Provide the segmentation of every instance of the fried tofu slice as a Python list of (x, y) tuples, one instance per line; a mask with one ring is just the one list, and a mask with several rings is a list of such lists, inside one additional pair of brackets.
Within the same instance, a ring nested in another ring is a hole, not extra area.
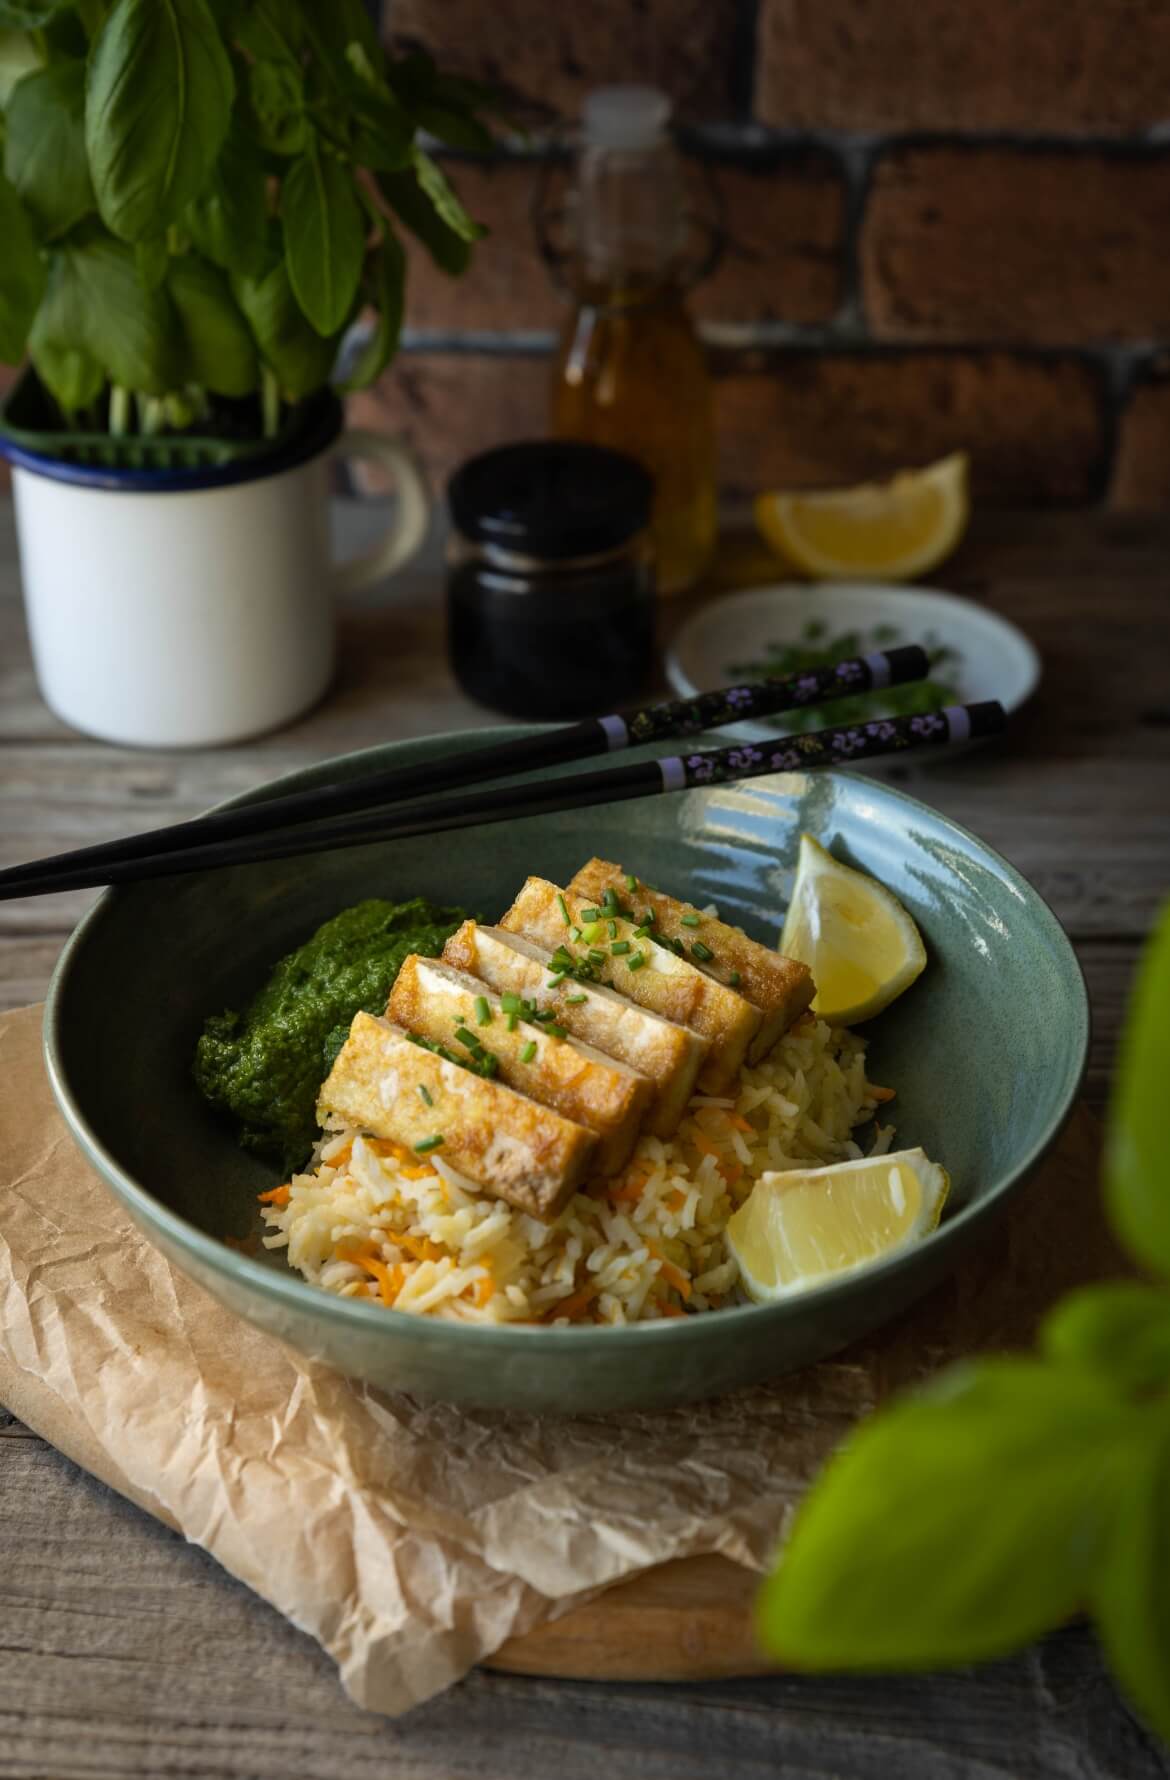
[[(460, 1051), (477, 1042), (495, 1059), (500, 1081), (598, 1134), (596, 1173), (605, 1177), (623, 1168), (637, 1140), (653, 1092), (650, 1079), (621, 1062), (573, 1039), (550, 1034), (545, 1024), (508, 1016), (489, 985), (446, 962), (413, 954), (404, 960), (387, 1005), (387, 1016), (407, 1030)], [(485, 1007), (489, 1017), (485, 1024), (478, 1019)]]
[(598, 1145), (595, 1133), (496, 1081), (487, 1080), (413, 1042), (402, 1028), (385, 1019), (359, 1011), (318, 1097), (318, 1118), (323, 1122), (332, 1113), (376, 1136), (414, 1148), (441, 1134), (443, 1159), (490, 1194), (544, 1221), (555, 1217), (594, 1170)]
[[(568, 889), (591, 905), (599, 903), (608, 888), (640, 918), (646, 910), (653, 910), (655, 931), (682, 943), (706, 974), (735, 988), (763, 1013), (763, 1021), (748, 1051), (748, 1062), (760, 1061), (807, 1008), (815, 995), (815, 985), (808, 967), (750, 939), (741, 929), (701, 912), (692, 905), (639, 883), (635, 891), (628, 888), (627, 874), (620, 865), (595, 857), (575, 875)], [(693, 950), (696, 941), (702, 949), (697, 956)]]
[[(748, 1048), (762, 1024), (763, 1013), (733, 989), (708, 976), (687, 959), (639, 932), (637, 924), (617, 918), (612, 936), (607, 922), (586, 924), (583, 911), (596, 906), (543, 879), (531, 877), (498, 925), (507, 931), (520, 933), (551, 950), (566, 943), (577, 955), (598, 957), (604, 980), (623, 995), (664, 1018), (689, 1027), (709, 1041), (709, 1051), (698, 1077), (698, 1086), (707, 1093), (720, 1094), (731, 1084), (744, 1062)], [(562, 899), (572, 924), (584, 929), (585, 939), (574, 942), (561, 907)], [(613, 951), (615, 944), (628, 950)]]
[(670, 1138), (681, 1120), (710, 1047), (700, 1034), (650, 1011), (603, 984), (566, 977), (550, 988), (550, 951), (522, 935), (468, 920), (446, 943), (443, 960), (479, 978), (499, 995), (513, 994), (552, 1014), (555, 1022), (575, 1038), (647, 1075), (654, 1088), (644, 1128), (657, 1137)]

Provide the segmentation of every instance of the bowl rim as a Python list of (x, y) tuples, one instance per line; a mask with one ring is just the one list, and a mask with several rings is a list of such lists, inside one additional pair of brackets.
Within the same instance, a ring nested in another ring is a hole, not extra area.
[[(1043, 676), (1042, 656), (1030, 637), (1007, 616), (971, 597), (930, 584), (869, 581), (859, 578), (817, 584), (790, 578), (738, 588), (725, 594), (720, 601), (693, 613), (674, 635), (665, 660), (665, 671), (673, 689), (682, 697), (693, 697), (709, 688), (695, 684), (683, 664), (680, 645), (686, 635), (699, 635), (706, 618), (725, 617), (737, 603), (749, 604), (792, 594), (814, 594), (822, 599), (839, 595), (892, 598), (908, 607), (917, 600), (920, 610), (934, 608), (953, 613), (995, 638), (1000, 648), (1011, 647), (1021, 664), (1023, 688), (1005, 706), (1010, 715), (1033, 699)], [(745, 730), (749, 725), (762, 733), (772, 733), (764, 723), (748, 720), (741, 726)]]
[[(171, 1209), (127, 1171), (97, 1135), (74, 1098), (61, 1064), (60, 1033), (71, 965), (114, 898), (126, 895), (122, 886), (107, 887), (79, 921), (59, 954), (46, 995), (42, 1032), (44, 1060), (51, 1089), (75, 1143), (140, 1226), (155, 1227), (204, 1268), (284, 1309), (334, 1318), (339, 1325), (367, 1335), (375, 1330), (422, 1347), (448, 1348), (454, 1343), (520, 1352), (538, 1336), (571, 1347), (635, 1340), (643, 1347), (665, 1342), (701, 1341), (711, 1317), (666, 1318), (623, 1325), (469, 1324), (426, 1318), (325, 1292), (289, 1269), (282, 1273), (234, 1250)], [(978, 848), (1017, 895), (1033, 902), (1055, 948), (1071, 968), (1078, 1061), (1067, 1088), (1040, 1134), (1021, 1159), (986, 1195), (963, 1206), (917, 1244), (769, 1304), (733, 1305), (714, 1313), (722, 1329), (748, 1318), (782, 1321), (857, 1286), (895, 1277), (921, 1254), (953, 1243), (956, 1233), (991, 1217), (1035, 1168), (1067, 1123), (1081, 1090), (1087, 1067), (1092, 1014), (1084, 974), (1071, 942), (1049, 904), (1004, 857), (968, 829), (902, 790), (883, 783), (880, 793), (926, 816)], [(287, 781), (384, 754), (410, 744), (499, 741), (503, 730), (518, 734), (535, 726), (514, 724), (441, 731), (357, 750), (303, 766), (212, 806), (219, 810), (265, 800), (290, 788)], [(856, 773), (831, 771), (827, 774), (872, 795), (875, 781)]]

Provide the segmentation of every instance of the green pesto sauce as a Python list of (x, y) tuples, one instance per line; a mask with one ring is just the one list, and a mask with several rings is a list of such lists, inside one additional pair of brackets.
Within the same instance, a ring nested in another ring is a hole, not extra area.
[(410, 952), (436, 957), (465, 916), (461, 909), (438, 907), (418, 898), (399, 904), (371, 898), (341, 912), (322, 925), (301, 947), (281, 959), (242, 1013), (231, 1010), (208, 1017), (196, 1048), (193, 1073), (200, 1091), (212, 1105), (236, 1120), (243, 1148), (277, 1161), (286, 1173), (304, 1164), (319, 1132), (315, 1112), (318, 1089), (333, 1062), (359, 1009), (381, 1015), (401, 964)]

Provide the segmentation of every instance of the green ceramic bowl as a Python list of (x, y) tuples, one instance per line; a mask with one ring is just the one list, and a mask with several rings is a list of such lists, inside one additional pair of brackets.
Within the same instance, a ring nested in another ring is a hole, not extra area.
[[(489, 1407), (593, 1413), (697, 1399), (813, 1362), (893, 1316), (947, 1273), (1006, 1205), (1060, 1131), (1081, 1081), (1089, 1032), (1086, 993), (1071, 946), (1049, 909), (1012, 868), (975, 838), (903, 794), (849, 774), (795, 775), (529, 819), (476, 831), (144, 883), (106, 893), (70, 938), (53, 979), (46, 1012), (46, 1051), (53, 1088), (77, 1141), (139, 1226), (176, 1265), (236, 1312), (307, 1354), (386, 1388)], [(277, 958), (338, 909), (363, 897), (423, 895), (495, 916), (529, 872), (564, 881), (594, 852), (720, 911), (766, 944), (776, 940), (802, 829), (891, 887), (917, 918), (931, 961), (920, 983), (869, 1028), (874, 1079), (897, 1085), (897, 1145), (920, 1145), (950, 1170), (954, 1187), (942, 1227), (911, 1252), (771, 1308), (751, 1306), (626, 1328), (476, 1328), (420, 1319), (319, 1292), (288, 1270), (280, 1255), (253, 1261), (225, 1244), (258, 1228), (255, 1197), (275, 1176), (239, 1150), (193, 1089), (189, 1060), (205, 1014), (243, 1001)], [(269, 794), (447, 752), (487, 738), (484, 732), (389, 745), (275, 781)]]

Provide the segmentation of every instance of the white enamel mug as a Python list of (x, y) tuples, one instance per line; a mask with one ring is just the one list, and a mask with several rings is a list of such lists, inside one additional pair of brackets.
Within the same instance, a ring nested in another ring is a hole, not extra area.
[[(286, 724), (315, 703), (329, 686), (335, 665), (335, 596), (387, 577), (417, 551), (427, 531), (430, 504), (419, 466), (403, 442), (363, 430), (338, 434), (340, 409), (331, 403), (325, 420), (275, 462), (252, 458), (206, 471), (145, 472), (84, 466), (9, 447), (24, 590), (36, 674), (45, 703), (67, 724), (105, 741), (145, 747), (197, 747), (237, 741)], [(366, 554), (339, 564), (329, 557), (328, 466), (334, 458), (355, 456), (374, 460), (393, 475), (397, 495), (387, 532)]]

